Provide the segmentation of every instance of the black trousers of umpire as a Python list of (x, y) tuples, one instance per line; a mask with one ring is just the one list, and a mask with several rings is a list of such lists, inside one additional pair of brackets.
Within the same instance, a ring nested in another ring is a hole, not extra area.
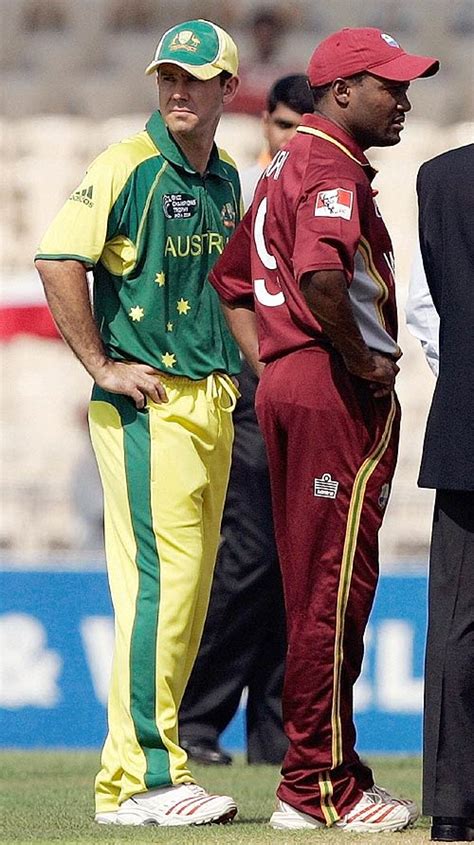
[(249, 763), (281, 763), (288, 745), (282, 726), (281, 704), (286, 638), (283, 592), (274, 538), (269, 481), (265, 449), (254, 411), (254, 402), (257, 380), (249, 366), (244, 362), (240, 380), (241, 398), (234, 413), (235, 433), (232, 467), (222, 525), (222, 542), (219, 550), (208, 613), (199, 652), (179, 712), (180, 737), (186, 740), (215, 742), (237, 711), (243, 688), (249, 687), (246, 714), (247, 754)]
[(474, 492), (437, 490), (435, 506), (430, 561), (429, 598), (429, 622), (426, 660), (424, 734), (423, 790), (423, 810), (426, 815), (474, 818)]

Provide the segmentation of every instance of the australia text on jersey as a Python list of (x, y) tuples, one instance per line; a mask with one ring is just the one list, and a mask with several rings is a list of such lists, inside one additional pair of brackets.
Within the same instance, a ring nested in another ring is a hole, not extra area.
[(171, 255), (178, 258), (190, 256), (210, 255), (215, 252), (220, 255), (223, 251), (226, 244), (229, 239), (216, 232), (206, 232), (201, 234), (169, 236), (166, 239), (164, 252), (165, 256)]

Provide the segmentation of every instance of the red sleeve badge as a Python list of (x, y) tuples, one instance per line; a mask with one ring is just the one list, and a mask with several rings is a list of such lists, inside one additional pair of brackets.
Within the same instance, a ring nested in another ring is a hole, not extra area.
[(353, 203), (353, 192), (349, 190), (341, 188), (319, 191), (316, 198), (315, 211), (315, 216), (330, 217), (336, 217), (348, 220), (351, 219)]

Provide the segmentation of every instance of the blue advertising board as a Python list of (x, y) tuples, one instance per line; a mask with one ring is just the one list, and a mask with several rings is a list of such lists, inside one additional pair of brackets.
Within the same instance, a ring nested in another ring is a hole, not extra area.
[[(0, 571), (0, 746), (22, 748), (56, 747), (95, 748), (101, 745), (106, 731), (106, 701), (113, 646), (113, 618), (105, 573), (101, 571), (20, 571)], [(426, 620), (426, 574), (383, 575), (380, 580), (376, 599), (367, 632), (363, 673), (356, 686), (355, 703), (359, 750), (363, 753), (419, 753), (421, 749), (422, 678)], [(244, 748), (244, 700), (241, 709), (222, 737), (223, 747), (237, 751)]]

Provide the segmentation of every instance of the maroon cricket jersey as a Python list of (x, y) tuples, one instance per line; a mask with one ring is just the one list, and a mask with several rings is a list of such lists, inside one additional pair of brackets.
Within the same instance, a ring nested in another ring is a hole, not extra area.
[(366, 344), (372, 349), (396, 357), (401, 354), (396, 342), (397, 330), (393, 253), (390, 238), (375, 201), (371, 183), (376, 173), (354, 140), (340, 127), (319, 115), (305, 115), (294, 137), (274, 158), (264, 172), (257, 186), (252, 205), (210, 275), (210, 281), (224, 301), (234, 306), (242, 305), (256, 310), (261, 361), (267, 362), (295, 350), (328, 343), (320, 325), (310, 310), (300, 289), (301, 278), (306, 273), (321, 270), (339, 270), (345, 273), (354, 315)]

